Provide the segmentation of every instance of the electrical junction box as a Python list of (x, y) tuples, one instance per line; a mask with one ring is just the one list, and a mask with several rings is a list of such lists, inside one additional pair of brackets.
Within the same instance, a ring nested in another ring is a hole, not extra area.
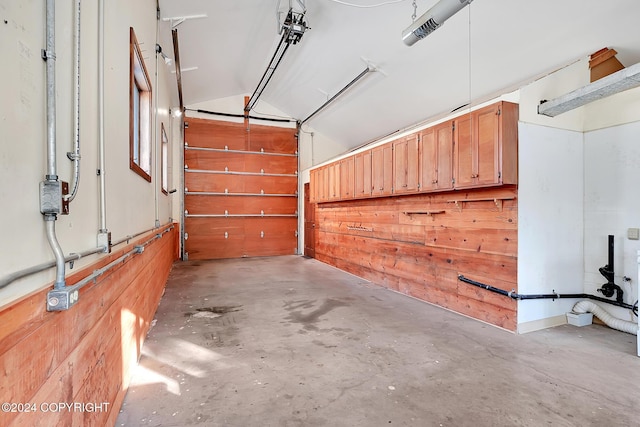
[(69, 214), (69, 202), (65, 198), (69, 191), (69, 187), (68, 183), (60, 181), (42, 181), (40, 184), (40, 209), (41, 213), (47, 215), (56, 214), (61, 214), (65, 215)]
[(566, 314), (568, 323), (572, 325), (580, 327), (585, 326), (591, 325), (593, 320), (593, 313), (583, 313), (567, 312)]
[(70, 287), (69, 288), (57, 289), (50, 290), (47, 294), (47, 311), (62, 311), (67, 310), (73, 306), (77, 302), (79, 298), (79, 291)]
[(640, 240), (640, 229), (638, 228), (629, 228), (627, 232), (627, 236), (629, 240)]

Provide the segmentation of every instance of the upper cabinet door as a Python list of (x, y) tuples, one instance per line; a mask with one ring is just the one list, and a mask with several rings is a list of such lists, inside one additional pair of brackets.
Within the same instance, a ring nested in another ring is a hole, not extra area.
[(476, 178), (475, 184), (481, 186), (492, 185), (500, 183), (499, 156), (499, 120), (501, 111), (499, 106), (488, 106), (473, 113), (474, 136), (477, 153)]
[(415, 133), (393, 143), (394, 171), (394, 187), (393, 192), (397, 194), (415, 192), (419, 190), (419, 134)]
[(372, 196), (390, 195), (393, 191), (393, 147), (391, 143), (388, 143), (371, 150), (372, 159)]
[(344, 200), (354, 198), (354, 157), (349, 157), (340, 161), (340, 199)]
[(372, 183), (371, 179), (372, 177), (371, 150), (370, 150), (356, 154), (354, 157), (355, 190), (354, 197), (358, 198), (371, 196), (372, 187)]
[(437, 189), (438, 179), (438, 145), (437, 145), (435, 128), (433, 127), (422, 131), (420, 138), (419, 146), (420, 162), (419, 166), (420, 174), (420, 191), (425, 192), (433, 191)]
[(328, 189), (328, 200), (339, 200), (341, 196), (340, 195), (340, 163), (334, 163), (327, 166), (329, 188)]
[(437, 149), (437, 160), (436, 165), (437, 169), (436, 182), (435, 188), (439, 190), (452, 189), (453, 187), (453, 124), (449, 121), (435, 127), (435, 133)]
[(475, 185), (477, 172), (477, 153), (472, 136), (472, 125), (473, 119), (471, 115), (465, 115), (455, 120), (454, 125), (454, 144), (455, 148), (454, 161), (454, 184), (455, 188), (468, 187)]
[(488, 106), (456, 119), (454, 135), (455, 153), (454, 162), (455, 188), (482, 187), (517, 183), (517, 147), (518, 105), (506, 102), (500, 102)]

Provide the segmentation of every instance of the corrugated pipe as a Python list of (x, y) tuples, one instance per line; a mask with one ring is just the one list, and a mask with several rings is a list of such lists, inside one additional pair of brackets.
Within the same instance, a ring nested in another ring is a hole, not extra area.
[[(55, 75), (55, 0), (46, 0), (46, 46), (43, 56), (46, 62), (46, 69), (47, 103), (46, 107), (47, 115), (47, 170), (45, 179), (49, 182), (58, 182), (56, 159), (56, 103), (55, 98), (56, 94)], [(65, 264), (63, 251), (56, 237), (55, 224), (58, 216), (54, 213), (46, 213), (44, 216), (47, 238), (56, 259), (56, 279), (54, 284), (54, 288), (61, 288), (65, 286)]]
[(573, 308), (573, 312), (578, 313), (591, 313), (597, 317), (608, 326), (611, 328), (631, 334), (636, 335), (638, 334), (638, 323), (624, 320), (614, 317), (603, 308), (591, 301), (585, 301), (581, 301), (575, 304)]

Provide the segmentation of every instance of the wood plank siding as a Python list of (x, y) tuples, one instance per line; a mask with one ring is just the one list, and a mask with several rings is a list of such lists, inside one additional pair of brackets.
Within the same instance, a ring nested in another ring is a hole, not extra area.
[(296, 129), (188, 118), (185, 133), (185, 259), (210, 259), (293, 254), (297, 252), (298, 165)]
[[(46, 312), (46, 294), (50, 286), (0, 310), (0, 398), (1, 402), (31, 403), (36, 405), (36, 412), (0, 412), (0, 426), (63, 425), (113, 425), (127, 389), (131, 370), (139, 358), (142, 345), (163, 292), (172, 264), (178, 258), (178, 231), (176, 226), (161, 238), (149, 244), (141, 254), (135, 255), (98, 278), (96, 283), (81, 288), (79, 302), (68, 311)], [(72, 285), (132, 249), (134, 245), (146, 241), (155, 233), (143, 236), (91, 265), (67, 277), (67, 285)], [(102, 411), (46, 411), (39, 405), (58, 402), (77, 402), (106, 403)]]
[(489, 282), (504, 289), (517, 289), (517, 189), (514, 185), (495, 188), (427, 194), (316, 204), (316, 258), (388, 288), (493, 324), (512, 331), (516, 329), (516, 301), (478, 289), (457, 280), (459, 273), (476, 280)]

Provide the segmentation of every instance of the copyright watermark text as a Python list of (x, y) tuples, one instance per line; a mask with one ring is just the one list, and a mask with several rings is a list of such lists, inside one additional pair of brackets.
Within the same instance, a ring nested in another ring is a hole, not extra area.
[(12, 412), (20, 413), (35, 412), (49, 412), (53, 413), (66, 412), (108, 412), (110, 404), (110, 402), (53, 402), (35, 403), (27, 402), (23, 403), (9, 402), (3, 402), (1, 405), (1, 411), (5, 413)]

